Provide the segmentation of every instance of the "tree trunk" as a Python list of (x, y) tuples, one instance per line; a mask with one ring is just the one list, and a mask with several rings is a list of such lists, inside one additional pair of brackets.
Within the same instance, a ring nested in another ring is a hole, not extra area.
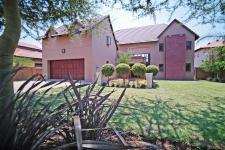
[[(20, 37), (21, 29), (21, 23), (19, 9), (17, 0), (3, 0), (3, 13), (5, 21), (5, 26), (3, 33), (0, 37), (0, 80), (2, 83), (7, 75), (8, 78), (11, 72), (12, 74), (13, 68), (13, 55), (14, 53)], [(13, 81), (14, 80), (10, 79), (4, 85), (4, 87), (0, 87), (1, 90), (0, 95), (0, 110), (8, 103), (12, 100), (14, 92), (13, 89)]]

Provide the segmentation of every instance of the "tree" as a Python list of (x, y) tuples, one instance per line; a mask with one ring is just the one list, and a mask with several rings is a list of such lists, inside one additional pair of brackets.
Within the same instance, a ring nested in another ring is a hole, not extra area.
[(117, 74), (121, 77), (123, 78), (123, 84), (125, 87), (125, 78), (129, 76), (130, 72), (130, 66), (129, 65), (124, 63), (121, 63), (117, 65), (115, 69)]
[(128, 64), (130, 57), (131, 59), (131, 54), (130, 53), (120, 52), (118, 55), (118, 63), (123, 63)]
[[(146, 66), (145, 65), (140, 63), (137, 63), (133, 65), (131, 70), (134, 76), (138, 77), (139, 78), (145, 75), (146, 71)], [(139, 81), (138, 83), (139, 80), (137, 78), (137, 85), (139, 85)]]
[(201, 66), (202, 69), (215, 75), (217, 79), (218, 78), (221, 81), (225, 80), (225, 46), (221, 47), (219, 47), (213, 48), (209, 54), (209, 57), (205, 60)]
[(222, 0), (161, 0), (157, 1), (149, 0), (140, 0), (132, 1), (134, 0), (130, 0), (126, 1), (121, 1), (122, 7), (127, 10), (136, 12), (138, 16), (154, 15), (156, 11), (167, 10), (171, 15), (172, 16), (178, 8), (186, 8), (185, 17), (184, 15), (185, 21), (194, 20), (192, 19), (199, 20), (200, 25), (201, 24), (210, 24), (221, 23), (225, 23), (225, 2)]
[(158, 74), (159, 70), (160, 69), (156, 66), (154, 65), (150, 65), (146, 67), (146, 72), (149, 73), (153, 73), (153, 76), (156, 76)]
[(114, 65), (112, 64), (106, 64), (102, 66), (101, 71), (102, 73), (106, 78), (107, 76), (109, 81), (109, 77), (113, 75), (115, 68), (114, 70)]
[(53, 24), (61, 23), (65, 23), (75, 22), (76, 20), (91, 16), (93, 11), (92, 8), (96, 8), (94, 6), (95, 4), (85, 0), (69, 0), (71, 1), (41, 0), (36, 1), (30, 0), (0, 0), (0, 27), (2, 34), (0, 37), (0, 81), (6, 80), (6, 76), (9, 80), (5, 82), (4, 87), (0, 92), (0, 110), (7, 103), (12, 99), (14, 91), (13, 90), (13, 80), (8, 78), (13, 71), (13, 55), (19, 39), (20, 38), (21, 30), (33, 37), (38, 38), (41, 32), (45, 30), (49, 26)]

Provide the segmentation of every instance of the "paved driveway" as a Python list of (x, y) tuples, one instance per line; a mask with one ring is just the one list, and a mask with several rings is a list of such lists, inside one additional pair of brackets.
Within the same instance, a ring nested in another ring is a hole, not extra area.
[[(14, 81), (14, 92), (16, 92), (19, 88), (25, 81)], [(69, 82), (65, 82), (63, 83), (62, 83), (54, 87), (54, 88), (65, 87), (71, 84)], [(30, 81), (25, 87), (23, 90), (24, 91), (28, 90), (34, 83), (36, 81)], [(41, 86), (49, 82), (50, 81), (45, 81), (42, 83), (34, 89), (33, 90), (40, 88)], [(43, 91), (45, 89), (49, 87), (47, 87), (42, 89)], [(56, 84), (60, 82), (58, 81), (56, 81)]]

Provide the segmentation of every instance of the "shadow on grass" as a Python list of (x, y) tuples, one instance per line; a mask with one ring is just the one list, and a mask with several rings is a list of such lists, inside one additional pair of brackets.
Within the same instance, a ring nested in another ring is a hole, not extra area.
[(131, 131), (136, 132), (142, 135), (146, 138), (154, 141), (157, 139), (163, 139), (167, 138), (174, 141), (178, 141), (197, 146), (199, 146), (202, 148), (210, 148), (211, 145), (214, 148), (225, 148), (225, 97), (214, 97), (212, 101), (208, 102), (204, 101), (198, 102), (199, 106), (193, 105), (183, 105), (171, 103), (171, 101), (166, 101), (156, 98), (156, 100), (149, 99), (143, 98), (130, 97), (125, 100), (114, 116), (112, 123), (117, 126)]

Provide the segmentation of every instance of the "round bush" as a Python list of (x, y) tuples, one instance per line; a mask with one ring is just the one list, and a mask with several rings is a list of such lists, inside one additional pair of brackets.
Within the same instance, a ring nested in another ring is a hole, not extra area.
[(154, 65), (150, 65), (146, 67), (146, 72), (149, 73), (153, 73), (153, 76), (156, 76), (158, 74), (159, 70), (160, 69), (156, 66)]
[(145, 65), (140, 63), (137, 63), (133, 65), (131, 70), (134, 76), (139, 77), (144, 76), (144, 75), (146, 72), (146, 66)]
[(113, 73), (115, 69), (114, 70), (114, 65), (112, 64), (104, 64), (101, 69), (102, 74), (106, 77), (108, 77), (112, 76)]
[(121, 63), (117, 65), (115, 69), (117, 74), (121, 77), (124, 78), (128, 75), (129, 75), (130, 71), (130, 66), (129, 65), (124, 63)]

